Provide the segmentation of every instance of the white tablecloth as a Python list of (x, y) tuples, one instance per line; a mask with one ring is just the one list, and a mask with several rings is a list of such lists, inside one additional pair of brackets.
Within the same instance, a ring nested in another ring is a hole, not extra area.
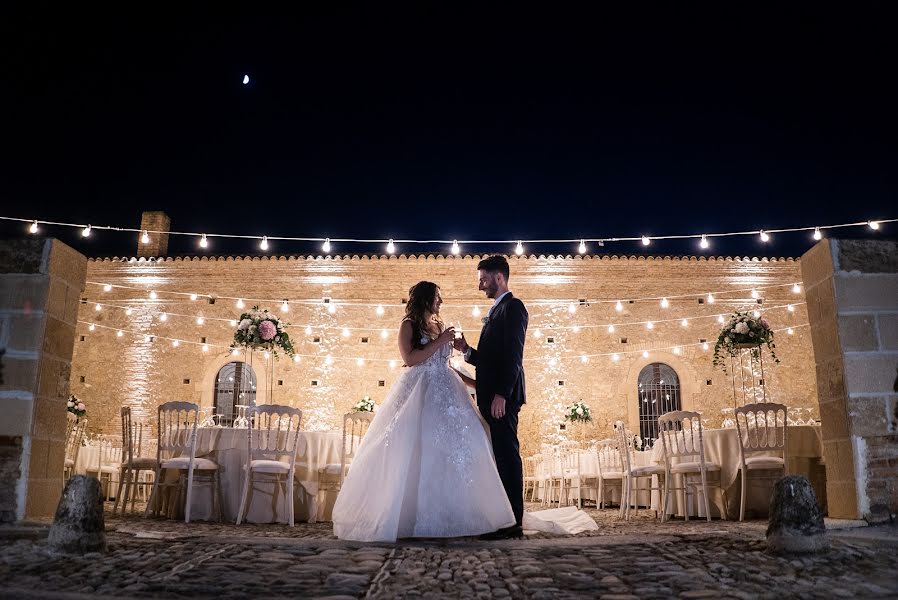
[[(339, 463), (342, 450), (342, 432), (299, 432), (294, 497), (294, 515), (297, 522), (317, 518), (328, 521), (337, 493), (328, 493), (322, 500), (322, 506), (317, 508), (316, 499), (318, 492), (318, 469), (330, 463)], [(214, 460), (219, 466), (223, 518), (227, 521), (235, 522), (240, 503), (244, 478), (244, 467), (248, 456), (247, 429), (211, 427), (198, 429), (196, 456)], [(245, 521), (256, 523), (287, 522), (283, 488), (259, 479), (254, 485)], [(214, 520), (210, 487), (194, 486), (191, 507), (191, 520)]]

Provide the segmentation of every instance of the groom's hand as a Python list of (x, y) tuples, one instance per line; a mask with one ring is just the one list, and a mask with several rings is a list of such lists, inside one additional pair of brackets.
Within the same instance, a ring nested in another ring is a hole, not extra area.
[(466, 352), (469, 347), (464, 337), (463, 332), (460, 337), (455, 339), (453, 343), (455, 350), (462, 352)]
[(491, 414), (493, 418), (499, 419), (505, 416), (506, 408), (506, 400), (504, 396), (496, 394), (493, 399), (491, 407)]

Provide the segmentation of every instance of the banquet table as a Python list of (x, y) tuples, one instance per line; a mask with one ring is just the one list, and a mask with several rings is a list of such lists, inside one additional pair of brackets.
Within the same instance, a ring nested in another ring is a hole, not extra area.
[[(330, 463), (339, 463), (342, 450), (342, 431), (299, 432), (295, 472), (294, 505), (295, 521), (329, 520), (337, 492), (318, 494), (318, 469)], [(204, 427), (197, 430), (196, 456), (211, 459), (219, 465), (223, 520), (231, 522), (236, 521), (244, 479), (244, 468), (248, 455), (247, 428)], [(287, 515), (283, 483), (279, 486), (258, 477), (254, 484), (245, 520), (254, 523), (287, 522)], [(191, 506), (191, 520), (215, 520), (210, 485), (194, 485)], [(169, 517), (180, 517), (181, 509), (175, 502), (169, 502)], [(178, 475), (173, 471), (167, 475), (169, 482)]]
[[(595, 451), (581, 450), (579, 454), (579, 460), (581, 479), (585, 485), (581, 485), (580, 493), (583, 500), (594, 501), (598, 507), (597, 496), (597, 486), (595, 482), (595, 478), (598, 471), (598, 457)], [(606, 480), (603, 489), (604, 503), (619, 503), (621, 494), (620, 480)], [(631, 455), (632, 465), (636, 467), (648, 466), (653, 464), (653, 453), (649, 451), (636, 451)], [(647, 507), (653, 503), (648, 491), (643, 489), (634, 495), (637, 505)], [(561, 469), (560, 459), (555, 457), (555, 463), (551, 470), (557, 475)], [(538, 476), (546, 476), (548, 469), (546, 463), (541, 463)], [(541, 501), (544, 489), (540, 487), (537, 491), (537, 499)], [(576, 500), (576, 491), (573, 496)], [(644, 481), (641, 485), (645, 487)]]
[[(713, 518), (725, 514), (729, 519), (738, 518), (741, 484), (739, 471), (740, 463), (740, 445), (737, 428), (703, 429), (705, 460), (720, 465), (720, 482), (725, 494), (726, 506), (720, 492), (709, 483), (709, 502)], [(810, 479), (821, 504), (825, 506), (825, 486), (821, 481), (821, 469), (815, 468), (823, 454), (821, 431), (820, 426), (787, 426), (786, 439), (786, 451), (787, 473), (803, 475)], [(757, 485), (750, 480), (749, 493), (746, 499), (746, 511), (756, 514), (767, 514), (772, 486), (770, 481), (758, 481)], [(685, 514), (681, 499), (681, 492), (676, 491), (671, 494), (671, 505), (667, 512), (681, 516)], [(700, 496), (689, 498), (689, 515), (704, 517), (704, 506)], [(652, 448), (652, 463), (664, 464), (663, 444), (659, 439)], [(659, 494), (653, 493), (652, 506), (660, 511)], [(697, 500), (698, 507), (694, 506)]]

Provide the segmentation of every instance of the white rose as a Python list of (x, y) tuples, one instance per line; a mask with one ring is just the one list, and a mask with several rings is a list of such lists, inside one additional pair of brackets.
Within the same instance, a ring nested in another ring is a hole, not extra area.
[(250, 319), (243, 319), (238, 326), (239, 331), (240, 330), (245, 330), (251, 326), (252, 322)]
[(582, 407), (577, 407), (576, 412), (579, 415), (583, 415), (584, 412)]
[(77, 410), (82, 411), (86, 410), (85, 409), (85, 405), (83, 403), (79, 403), (77, 406)]
[(741, 323), (737, 323), (735, 327), (735, 331), (740, 334), (748, 333), (749, 329), (749, 328), (747, 324), (743, 322), (739, 322)]
[(74, 407), (74, 403), (72, 401), (68, 401), (67, 403), (67, 407), (69, 408), (73, 408)]

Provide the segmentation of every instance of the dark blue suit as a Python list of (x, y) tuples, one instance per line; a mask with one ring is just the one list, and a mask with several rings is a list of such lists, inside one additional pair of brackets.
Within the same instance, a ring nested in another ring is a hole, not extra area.
[[(492, 446), (499, 474), (518, 523), (521, 524), (524, 510), (523, 501), (523, 475), (517, 431), (519, 410), (525, 402), (525, 380), (522, 360), (529, 315), (523, 303), (508, 292), (492, 310), (483, 327), (477, 349), (472, 348), (466, 360), (476, 367), (476, 391), (479, 410), (490, 426)], [(500, 419), (494, 419), (491, 415), (491, 404), (496, 393), (506, 398), (506, 415)]]

